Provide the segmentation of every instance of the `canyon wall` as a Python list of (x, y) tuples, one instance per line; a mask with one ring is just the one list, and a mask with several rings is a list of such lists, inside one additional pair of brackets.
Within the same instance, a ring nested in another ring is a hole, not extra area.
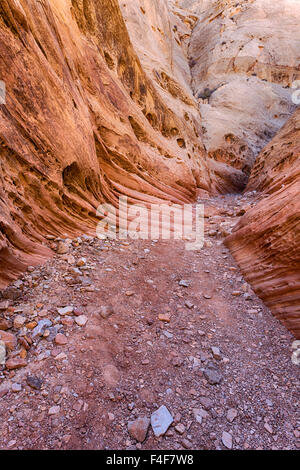
[[(156, 73), (149, 69), (144, 70), (131, 42), (117, 0), (67, 0), (63, 1), (2, 0), (0, 6), (0, 79), (6, 83), (6, 103), (0, 106), (0, 288), (15, 278), (29, 264), (40, 262), (51, 254), (44, 242), (44, 235), (69, 236), (74, 234), (94, 232), (97, 206), (104, 200), (116, 204), (120, 194), (128, 195), (129, 201), (143, 201), (154, 202), (165, 200), (181, 203), (195, 200), (197, 187), (209, 190), (211, 182), (206, 163), (206, 155), (200, 139), (201, 128), (197, 115), (197, 106), (187, 85), (189, 71), (185, 64), (173, 76), (168, 69), (169, 60), (174, 61), (172, 68), (177, 70), (172, 50), (174, 39), (168, 36), (161, 51), (154, 48), (149, 59), (154, 60), (157, 52)], [(158, 23), (164, 2), (156, 2), (156, 9), (152, 9)], [(164, 68), (157, 67), (161, 61)]]
[(203, 129), (203, 140), (208, 152), (213, 179), (218, 190), (226, 192), (244, 189), (257, 155), (285, 123), (296, 108), (291, 99), (293, 81), (300, 78), (299, 56), (300, 52), (300, 13), (299, 2), (295, 0), (246, 0), (237, 2), (233, 0), (182, 0), (179, 4), (200, 17), (191, 36), (189, 51), (193, 92), (199, 103)]
[(2, 0), (0, 4), (0, 79), (6, 83), (6, 104), (0, 104), (0, 289), (12, 281), (30, 264), (40, 263), (53, 253), (47, 247), (46, 238), (50, 236), (65, 237), (95, 232), (97, 206), (104, 201), (117, 205), (119, 195), (126, 195), (130, 202), (155, 202), (168, 201), (180, 204), (195, 201), (199, 189), (213, 193), (244, 190), (249, 178), (247, 190), (264, 191), (261, 201), (243, 217), (227, 242), (248, 280), (273, 311), (296, 335), (300, 336), (299, 313), (299, 185), (299, 112), (291, 99), (293, 82), (300, 78), (300, 10), (298, 0), (251, 0), (236, 2), (231, 0), (84, 0)]
[(249, 210), (236, 227), (233, 233), (226, 241), (255, 291), (264, 301), (278, 318), (300, 339), (300, 166), (299, 162), (300, 154), (300, 108), (269, 144), (263, 150), (258, 157), (252, 172), (247, 189), (263, 191), (263, 198), (255, 207)]
[(300, 332), (300, 110), (293, 113), (297, 108), (291, 97), (294, 93), (293, 82), (300, 79), (300, 5), (296, 0), (250, 0), (237, 2), (228, 0), (181, 0), (176, 3), (199, 17), (192, 33), (188, 50), (192, 77), (191, 85), (202, 116), (203, 138), (208, 153), (213, 185), (221, 192), (241, 190), (247, 184), (247, 191), (255, 190), (262, 193), (260, 202), (242, 218), (227, 242), (250, 284), (278, 318), (299, 338)]

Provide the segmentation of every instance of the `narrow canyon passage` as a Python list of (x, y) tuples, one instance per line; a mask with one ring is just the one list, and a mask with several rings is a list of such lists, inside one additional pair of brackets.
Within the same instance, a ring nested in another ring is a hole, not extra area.
[[(296, 0), (189, 0), (42, 0), (0, 1), (0, 175), (0, 449), (154, 449), (299, 449), (300, 426), (299, 397), (300, 279), (300, 111), (294, 98), (300, 87), (300, 11)], [(122, 195), (130, 203), (192, 205), (197, 203), (205, 205), (205, 244), (200, 251), (186, 251), (184, 240), (101, 240), (96, 237), (99, 204), (109, 203), (116, 207)], [(163, 407), (167, 408), (158, 437), (150, 418)]]
[[(28, 350), (27, 359), (9, 358), (8, 370), (0, 383), (1, 411), (0, 436), (1, 448), (18, 449), (222, 449), (296, 449), (298, 440), (298, 412), (299, 390), (297, 386), (298, 368), (291, 360), (293, 337), (271, 314), (244, 279), (229, 251), (223, 244), (223, 237), (248, 206), (255, 203), (255, 196), (249, 194), (220, 196), (198, 201), (206, 204), (206, 242), (204, 248), (196, 252), (186, 251), (184, 241), (105, 241), (85, 236), (61, 243), (58, 254), (44, 265), (28, 272), (20, 281), (6, 290), (7, 305), (7, 322), (14, 312), (15, 324), (24, 322), (31, 333), (23, 337), (23, 348)], [(164, 404), (175, 420), (164, 436), (157, 438), (148, 426), (151, 413)], [(138, 429), (131, 429), (129, 424), (139, 418), (146, 418)]]
[(198, 1), (184, 0), (179, 4), (198, 17), (193, 26), (189, 40), (188, 55), (191, 77), (191, 88), (198, 103), (202, 129), (202, 139), (208, 152), (209, 164), (218, 182), (217, 189), (222, 192), (231, 192), (242, 191), (246, 186), (257, 157), (265, 146), (272, 140), (296, 109), (296, 105), (292, 98), (294, 81), (299, 77), (298, 53), (300, 41), (298, 26), (300, 13), (294, 1), (284, 1), (279, 4), (266, 0), (250, 2), (247, 0), (239, 2), (229, 1)]

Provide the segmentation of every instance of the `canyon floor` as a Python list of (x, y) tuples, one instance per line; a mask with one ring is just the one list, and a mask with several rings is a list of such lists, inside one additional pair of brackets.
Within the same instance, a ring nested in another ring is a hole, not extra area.
[[(236, 224), (243, 207), (255, 204), (256, 196), (251, 193), (243, 195), (227, 195), (201, 201), (210, 206), (205, 225), (206, 245), (201, 251), (186, 251), (184, 241), (116, 241), (85, 237), (73, 240), (68, 250), (61, 244), (62, 253), (28, 273), (2, 293), (2, 328), (6, 319), (6, 332), (18, 336), (22, 346), (17, 359), (10, 355), (10, 371), (0, 371), (0, 449), (201, 449), (299, 449), (300, 424), (297, 417), (299, 367), (291, 362), (293, 336), (278, 322), (246, 283), (219, 232)], [(146, 439), (141, 444), (128, 432), (128, 423), (150, 415), (164, 404), (175, 419), (164, 436), (155, 438), (150, 424)], [(57, 242), (49, 240), (49, 246), (56, 246)]]

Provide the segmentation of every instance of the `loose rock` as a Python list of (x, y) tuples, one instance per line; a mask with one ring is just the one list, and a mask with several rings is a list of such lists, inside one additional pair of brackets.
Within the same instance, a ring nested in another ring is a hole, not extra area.
[(236, 409), (229, 409), (227, 413), (227, 419), (229, 422), (233, 422), (236, 417), (237, 417), (238, 413)]
[(42, 386), (42, 382), (43, 383), (41, 379), (35, 376), (27, 376), (27, 377), (26, 381), (28, 385), (32, 388), (36, 390), (40, 390)]
[(140, 417), (135, 420), (128, 423), (128, 429), (130, 436), (139, 442), (143, 442), (146, 438), (148, 430), (150, 423), (150, 419), (146, 417)]
[(188, 288), (190, 286), (191, 282), (187, 280), (180, 280), (179, 282), (179, 286)]
[(218, 360), (221, 360), (222, 358), (222, 354), (221, 356), (220, 349), (217, 347), (212, 347), (211, 349), (213, 357)]
[(0, 366), (3, 365), (1, 366), (5, 365), (6, 357), (6, 346), (4, 342), (5, 341), (0, 340)]
[(75, 322), (78, 326), (82, 327), (85, 326), (88, 320), (87, 316), (83, 315), (81, 315), (75, 318)]
[(23, 358), (11, 358), (7, 360), (6, 364), (6, 368), (10, 370), (18, 369), (26, 366), (27, 365), (27, 361)]
[(166, 407), (166, 406), (163, 405), (151, 415), (151, 425), (154, 433), (156, 437), (159, 437), (165, 434), (169, 427), (172, 423), (173, 422), (173, 418), (172, 416)]
[(58, 311), (59, 315), (63, 315), (61, 316), (67, 315), (71, 315), (69, 314), (73, 313), (74, 308), (71, 306), (67, 306), (63, 308), (59, 308)]
[(37, 326), (34, 329), (32, 333), (32, 337), (41, 336), (43, 335), (45, 329), (48, 327), (52, 326), (52, 322), (51, 321), (47, 319), (44, 319), (39, 321)]
[(13, 383), (11, 387), (11, 391), (14, 392), (19, 392), (23, 389), (22, 388), (21, 384), (17, 383)]
[(106, 319), (108, 318), (114, 314), (114, 310), (112, 306), (110, 305), (100, 306), (99, 312), (100, 316), (104, 319)]
[(58, 333), (55, 338), (55, 343), (59, 345), (63, 345), (67, 344), (68, 340), (66, 336), (64, 334)]
[(208, 384), (214, 385), (218, 384), (221, 382), (222, 378), (221, 374), (219, 373), (217, 369), (208, 366), (204, 371), (204, 375), (207, 380), (210, 383)]
[(66, 243), (62, 241), (58, 243), (57, 248), (57, 254), (61, 255), (66, 254), (69, 252), (69, 244)]
[(185, 427), (182, 423), (180, 423), (176, 425), (175, 428), (176, 432), (177, 432), (182, 435), (183, 434), (184, 434), (186, 428)]
[(60, 412), (60, 406), (54, 406), (50, 408), (48, 412), (48, 415), (51, 415), (49, 416), (57, 414)]
[(0, 340), (4, 342), (7, 349), (14, 350), (17, 345), (17, 339), (15, 335), (11, 333), (4, 331), (0, 331)]
[(17, 315), (14, 319), (13, 325), (15, 329), (18, 329), (23, 327), (26, 321), (26, 318), (20, 315)]
[(160, 319), (158, 320), (169, 323), (171, 320), (170, 314), (166, 313), (167, 314), (159, 314), (158, 318)]
[(232, 435), (229, 433), (225, 431), (224, 431), (222, 435), (222, 441), (225, 447), (229, 449), (232, 449)]
[(0, 330), (6, 331), (7, 330), (12, 327), (12, 322), (10, 320), (2, 318), (0, 318)]

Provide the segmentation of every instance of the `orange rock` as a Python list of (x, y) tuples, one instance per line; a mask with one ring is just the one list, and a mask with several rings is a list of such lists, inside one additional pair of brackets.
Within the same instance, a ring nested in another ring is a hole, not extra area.
[(24, 359), (27, 357), (27, 352), (25, 348), (22, 348), (19, 355), (20, 355), (21, 358)]
[(9, 320), (3, 318), (0, 318), (0, 330), (6, 331), (7, 330), (12, 327), (12, 322), (13, 321)]
[(26, 341), (26, 337), (21, 337), (19, 338), (19, 342), (23, 347), (24, 349), (28, 351), (30, 349), (30, 345), (28, 341), (27, 339)]
[(236, 259), (241, 267), (246, 279), (278, 319), (282, 321), (294, 334), (296, 338), (300, 338), (300, 216), (300, 168), (299, 164), (300, 146), (300, 110), (297, 111), (288, 122), (258, 157), (249, 182), (249, 190), (263, 190), (265, 197), (253, 208), (248, 210), (246, 214), (241, 218), (233, 233), (226, 241)]
[(13, 350), (17, 345), (17, 339), (15, 335), (11, 333), (5, 331), (1, 331), (0, 329), (0, 340), (2, 340), (5, 344), (8, 349)]
[[(103, 200), (116, 204), (116, 194), (127, 195), (130, 201), (189, 203), (195, 200), (197, 187), (209, 190), (211, 183), (203, 145), (199, 139), (201, 128), (196, 101), (190, 89), (169, 76), (169, 90), (160, 92), (154, 75), (145, 71), (132, 44), (117, 0), (87, 0), (83, 2), (70, 2), (71, 9), (63, 2), (47, 2), (47, 8), (41, 10), (39, 2), (5, 0), (5, 7), (1, 8), (0, 43), (0, 76), (10, 93), (5, 106), (0, 106), (1, 148), (0, 187), (0, 217), (1, 221), (0, 242), (0, 289), (8, 284), (30, 265), (38, 265), (55, 253), (43, 242), (51, 227), (55, 228), (57, 235), (72, 237), (96, 229), (96, 209)], [(54, 17), (56, 34), (52, 35), (44, 33), (53, 29)], [(16, 75), (22, 83), (22, 91), (16, 85)], [(170, 55), (173, 47), (167, 38), (166, 43)], [(19, 174), (25, 175), (19, 185)], [(184, 113), (189, 114), (188, 120), (183, 119)]]
[(134, 295), (134, 292), (132, 291), (126, 291), (125, 295), (126, 293), (126, 296), (130, 297)]
[(166, 313), (167, 314), (159, 314), (158, 318), (159, 318), (160, 321), (169, 323), (171, 321), (171, 317), (170, 314)]
[(74, 323), (74, 319), (72, 317), (66, 316), (67, 317), (62, 317), (61, 319), (61, 323), (66, 326), (72, 326)]
[(58, 333), (55, 338), (55, 343), (59, 345), (63, 345), (67, 344), (68, 340), (66, 336), (60, 333)]
[(35, 321), (31, 321), (33, 322), (30, 322), (26, 324), (26, 328), (31, 329), (29, 330), (33, 330), (37, 325), (37, 322)]
[(6, 367), (8, 370), (12, 370), (21, 368), (26, 366), (27, 365), (27, 361), (23, 358), (19, 357), (20, 358), (16, 357), (15, 358), (11, 358), (6, 361)]

